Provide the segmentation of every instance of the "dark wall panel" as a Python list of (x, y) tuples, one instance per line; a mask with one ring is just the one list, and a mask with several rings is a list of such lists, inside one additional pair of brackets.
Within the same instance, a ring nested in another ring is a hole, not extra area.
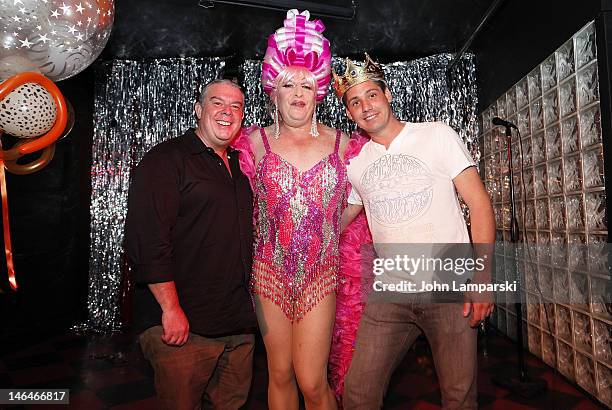
[[(506, 0), (500, 7), (479, 35), (473, 46), (477, 57), (477, 74), (479, 89), (480, 110), (484, 109), (559, 47), (589, 21), (595, 19), (602, 6), (602, 0), (561, 1), (547, 0)], [(603, 3), (611, 3), (607, 0)]]
[[(211, 8), (198, 7), (198, 0), (162, 0), (153, 2), (149, 0), (116, 1), (116, 20), (111, 38), (102, 58), (158, 58), (184, 56), (200, 57), (211, 56), (235, 56), (240, 60), (252, 58), (261, 58), (265, 52), (267, 36), (281, 26), (286, 13), (282, 11), (221, 4), (217, 3)], [(387, 0), (381, 1), (364, 0), (356, 2), (356, 16), (350, 21), (314, 16), (323, 20), (326, 27), (325, 35), (330, 40), (333, 55), (360, 55), (366, 50), (382, 61), (394, 61), (458, 50), (471, 33), (474, 26), (487, 8), (491, 0)], [(350, 1), (337, 1), (330, 4), (350, 4)]]

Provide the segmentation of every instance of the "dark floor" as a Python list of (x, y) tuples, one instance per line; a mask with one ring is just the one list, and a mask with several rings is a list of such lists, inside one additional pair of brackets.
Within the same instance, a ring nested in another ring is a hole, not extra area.
[[(70, 388), (70, 408), (81, 409), (155, 409), (157, 404), (154, 394), (151, 369), (142, 356), (134, 338), (126, 334), (102, 337), (67, 334), (36, 345), (6, 354), (0, 358), (0, 388)], [(491, 331), (479, 341), (479, 404), (481, 409), (597, 409), (602, 407), (560, 376), (553, 374), (552, 370), (534, 357), (528, 356), (528, 371), (530, 375), (540, 377), (548, 383), (548, 391), (535, 399), (524, 399), (492, 384), (491, 377), (512, 370), (515, 362), (515, 346), (505, 337)], [(393, 378), (385, 403), (385, 409), (440, 409), (440, 396), (434, 371), (426, 343), (420, 340), (407, 356)], [(264, 352), (259, 343), (255, 359), (255, 376), (250, 398), (245, 409), (266, 409), (266, 395), (267, 377)], [(67, 406), (32, 405), (23, 407), (4, 407), (0, 408), (31, 408), (37, 410), (52, 408), (66, 408)]]

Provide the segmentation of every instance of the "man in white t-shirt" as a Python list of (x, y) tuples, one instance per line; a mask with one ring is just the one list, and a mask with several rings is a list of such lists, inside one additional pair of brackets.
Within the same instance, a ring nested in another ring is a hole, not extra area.
[[(364, 207), (378, 258), (393, 258), (393, 248), (403, 244), (493, 244), (495, 237), (495, 225), (492, 206), (471, 157), (456, 132), (443, 123), (403, 123), (394, 116), (390, 106), (391, 94), (386, 85), (382, 68), (366, 55), (366, 62), (362, 67), (348, 60), (345, 74), (341, 77), (334, 73), (336, 94), (343, 100), (349, 116), (371, 138), (347, 167), (352, 188), (342, 222), (344, 228)], [(421, 332), (425, 334), (431, 347), (442, 394), (442, 406), (446, 409), (477, 409), (476, 327), (491, 313), (493, 306), (488, 299), (469, 299), (464, 303), (435, 303), (430, 292), (420, 292), (417, 288), (400, 302), (368, 302), (361, 320), (353, 359), (345, 381), (343, 401), (346, 410), (380, 408), (393, 371)], [(470, 211), (470, 235), (456, 194), (461, 196)]]

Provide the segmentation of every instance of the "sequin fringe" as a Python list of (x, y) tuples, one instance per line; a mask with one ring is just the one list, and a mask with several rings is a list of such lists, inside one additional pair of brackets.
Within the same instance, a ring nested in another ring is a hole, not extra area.
[(302, 289), (296, 286), (289, 285), (282, 279), (282, 273), (276, 271), (272, 265), (265, 262), (256, 260), (253, 265), (253, 272), (251, 277), (250, 288), (252, 294), (261, 296), (271, 301), (279, 307), (290, 321), (299, 321), (322, 300), (337, 289), (338, 283), (338, 265), (337, 261), (322, 264), (318, 269), (311, 270), (308, 274), (312, 279), (307, 281), (308, 285)]

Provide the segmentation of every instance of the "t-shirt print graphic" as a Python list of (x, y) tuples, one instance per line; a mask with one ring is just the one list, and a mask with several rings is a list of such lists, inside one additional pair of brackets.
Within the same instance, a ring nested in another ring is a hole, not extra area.
[(366, 168), (361, 178), (360, 182), (364, 199), (371, 215), (379, 224), (392, 227), (404, 226), (414, 221), (424, 214), (430, 206), (433, 198), (434, 179), (427, 165), (417, 158), (409, 155), (397, 154), (399, 155), (384, 155)]

